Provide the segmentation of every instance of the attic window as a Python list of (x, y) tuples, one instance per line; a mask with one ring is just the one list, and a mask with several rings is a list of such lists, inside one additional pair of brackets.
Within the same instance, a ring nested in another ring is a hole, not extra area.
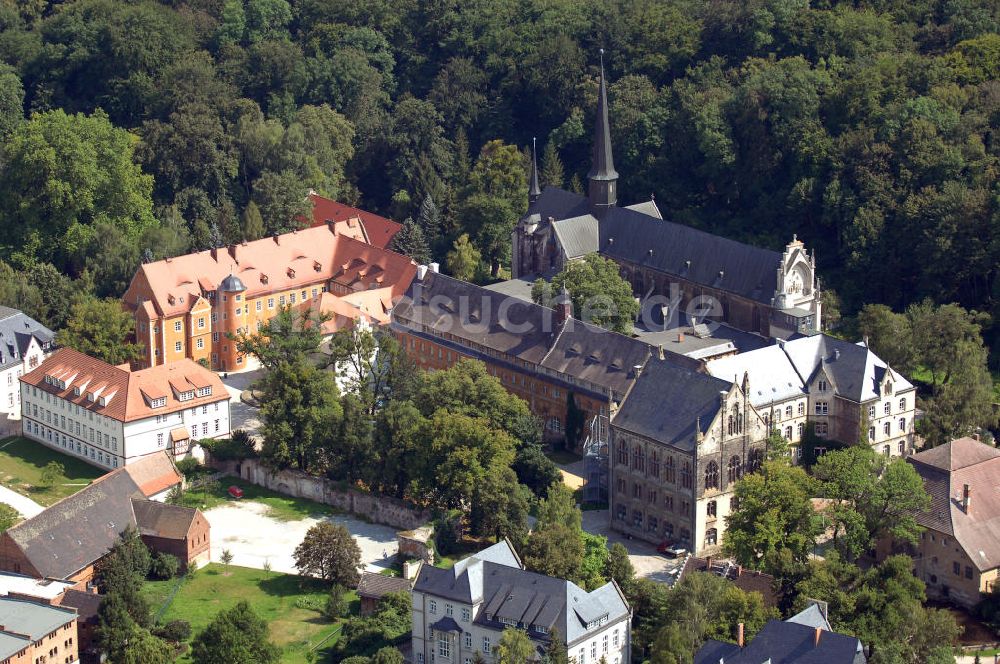
[(178, 401), (185, 401), (193, 399), (195, 394), (194, 390), (187, 390), (189, 391), (178, 392)]
[(155, 408), (164, 407), (166, 404), (166, 397), (157, 397), (159, 398), (154, 398), (150, 400), (150, 407)]
[(267, 275), (263, 273), (260, 276), (260, 280), (262, 284), (267, 284), (269, 279), (268, 275)]
[(199, 397), (210, 396), (212, 393), (212, 389), (211, 385), (206, 387), (199, 387), (197, 390), (197, 394)]
[(287, 270), (287, 274), (289, 278), (295, 278), (295, 270), (290, 267)]
[(313, 265), (313, 269), (317, 272), (321, 271), (322, 267), (321, 263), (317, 261), (315, 261)]
[(78, 386), (73, 388), (73, 392), (74, 396), (80, 396), (81, 392), (81, 388)]
[(172, 305), (175, 304), (175, 297), (172, 295), (168, 295), (168, 303)]

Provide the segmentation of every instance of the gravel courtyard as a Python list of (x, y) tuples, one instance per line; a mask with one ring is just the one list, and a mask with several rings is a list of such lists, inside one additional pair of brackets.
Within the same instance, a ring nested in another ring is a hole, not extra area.
[[(281, 521), (267, 515), (268, 506), (250, 501), (241, 501), (210, 509), (204, 513), (211, 526), (211, 560), (218, 563), (225, 548), (233, 554), (232, 564), (260, 569), (269, 561), (272, 571), (297, 574), (293, 560), (294, 549), (301, 542), (309, 528), (321, 520), (316, 518), (308, 518), (292, 521)], [(389, 564), (389, 560), (396, 552), (395, 530), (388, 526), (367, 523), (349, 516), (337, 515), (326, 519), (345, 526), (353, 535), (361, 550), (361, 560), (367, 570), (378, 572)]]

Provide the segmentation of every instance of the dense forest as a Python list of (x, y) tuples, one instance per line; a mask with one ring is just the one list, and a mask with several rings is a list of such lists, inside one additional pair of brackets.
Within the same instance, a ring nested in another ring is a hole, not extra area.
[(900, 309), (925, 297), (999, 314), (1000, 140), (1000, 4), (992, 0), (612, 0), (596, 3), (579, 0), (136, 0), (0, 0), (0, 291), (54, 325), (62, 324), (74, 292), (119, 296), (139, 261), (286, 230), (304, 210), (308, 189), (398, 219), (415, 218), (409, 229), (440, 261), (460, 237), (449, 263), (473, 277), (477, 261), (498, 273), (509, 257), (509, 229), (525, 205), (524, 152), (537, 136), (544, 183), (576, 188), (586, 175), (601, 47), (610, 83), (611, 119), (623, 203), (654, 196), (663, 212), (675, 220), (778, 249), (796, 232), (817, 252), (820, 271), (849, 314), (870, 301)]

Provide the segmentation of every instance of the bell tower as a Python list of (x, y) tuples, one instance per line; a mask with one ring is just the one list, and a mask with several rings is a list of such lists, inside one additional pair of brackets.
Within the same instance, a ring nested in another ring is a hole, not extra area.
[(601, 63), (597, 110), (595, 120), (592, 168), (588, 174), (588, 197), (591, 214), (600, 218), (606, 209), (616, 204), (618, 174), (614, 167), (610, 133), (606, 83), (603, 62), (604, 49), (601, 49)]

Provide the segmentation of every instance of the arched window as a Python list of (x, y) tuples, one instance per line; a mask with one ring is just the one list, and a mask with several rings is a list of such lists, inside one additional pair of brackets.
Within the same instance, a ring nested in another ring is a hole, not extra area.
[(787, 405), (785, 409), (785, 417), (790, 419), (793, 415), (793, 410), (791, 405)]
[(619, 442), (618, 451), (618, 461), (620, 464), (627, 465), (628, 463), (628, 445), (624, 440)]
[(800, 440), (804, 433), (804, 423), (800, 422), (797, 426), (797, 434)]
[(691, 462), (685, 461), (680, 472), (681, 478), (681, 486), (688, 489), (692, 488), (692, 476)]
[(901, 412), (906, 410), (906, 401), (905, 397), (899, 400), (899, 409)]
[(705, 489), (717, 489), (719, 485), (719, 470), (718, 465), (715, 461), (711, 461), (706, 467), (705, 472)]
[(706, 504), (706, 513), (708, 517), (717, 517), (717, 503), (714, 499)]
[(664, 478), (666, 482), (672, 483), (676, 483), (676, 474), (675, 461), (673, 456), (666, 456), (664, 460)]
[(645, 450), (637, 444), (634, 449), (634, 469), (639, 472), (644, 472), (645, 464)]
[(798, 405), (798, 415), (801, 415), (800, 416), (805, 414), (805, 402), (800, 402)]
[(727, 419), (727, 431), (728, 435), (733, 435), (735, 427), (734, 415), (729, 415)]
[(651, 452), (651, 474), (653, 478), (659, 478), (660, 474), (660, 465), (659, 456), (656, 450)]
[(791, 426), (787, 426), (786, 428), (785, 426), (785, 436), (786, 440), (791, 441), (792, 439), (792, 431), (793, 431)]
[(705, 540), (705, 546), (713, 546), (717, 544), (717, 529), (711, 528), (706, 531)]
[(747, 472), (755, 472), (762, 466), (764, 458), (764, 449), (755, 448), (750, 451), (748, 455), (747, 468)]
[(730, 458), (728, 465), (728, 482), (731, 484), (739, 480), (742, 475), (742, 461), (740, 457), (735, 455)]

